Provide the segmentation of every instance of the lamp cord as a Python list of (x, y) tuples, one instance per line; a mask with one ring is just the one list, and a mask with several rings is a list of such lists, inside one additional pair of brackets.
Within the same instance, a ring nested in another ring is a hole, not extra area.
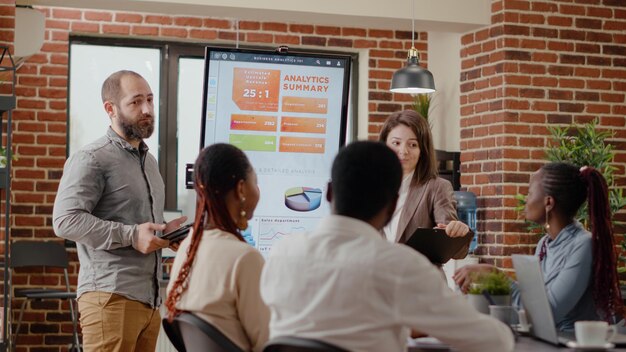
[(413, 0), (411, 0), (412, 4), (412, 14), (411, 12), (412, 18), (412, 47), (414, 47), (415, 33), (415, 26), (414, 21), (415, 23), (414, 12), (414, 5), (415, 1)]

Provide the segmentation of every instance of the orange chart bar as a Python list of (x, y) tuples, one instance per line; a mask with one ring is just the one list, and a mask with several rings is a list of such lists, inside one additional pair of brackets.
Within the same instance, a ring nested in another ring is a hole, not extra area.
[(312, 138), (290, 137), (280, 137), (279, 148), (280, 152), (308, 153), (324, 153), (325, 147), (325, 139), (321, 138)]
[(277, 118), (274, 116), (250, 115), (242, 114), (232, 114), (231, 117), (231, 121), (230, 126), (231, 130), (261, 131), (277, 131)]
[(326, 134), (326, 119), (322, 118), (312, 118), (290, 117), (282, 117), (281, 122), (281, 132), (294, 132), (309, 133), (313, 133)]
[(282, 101), (282, 111), (285, 112), (312, 113), (327, 114), (328, 99), (324, 98), (309, 98), (305, 97), (285, 96)]

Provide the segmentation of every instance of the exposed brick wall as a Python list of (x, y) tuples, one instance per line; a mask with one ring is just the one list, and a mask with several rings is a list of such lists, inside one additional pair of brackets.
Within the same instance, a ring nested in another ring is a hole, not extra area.
[[(0, 0), (0, 45), (5, 46), (6, 45), (12, 53), (14, 40), (15, 0)], [(6, 220), (4, 215), (6, 207), (5, 200), (5, 191), (3, 188), (0, 192), (1, 205), (0, 210), (0, 238), (0, 262), (5, 262), (5, 228)], [(13, 88), (13, 84), (6, 81), (12, 79), (12, 75), (8, 75), (4, 72), (0, 77), (3, 77), (0, 81), (0, 95), (9, 94)], [(6, 125), (7, 113), (1, 115), (2, 121), (1, 128), (3, 132), (0, 141), (4, 147), (6, 144)], [(0, 266), (0, 294), (4, 293), (4, 266)], [(11, 65), (6, 57), (0, 64), (1, 66), (6, 67)], [(3, 314), (5, 302), (0, 298), (0, 315)], [(0, 329), (0, 338), (2, 338), (2, 329)]]
[[(14, 114), (15, 128), (13, 139), (19, 158), (14, 164), (12, 234), (13, 238), (55, 239), (51, 225), (52, 206), (66, 155), (67, 112), (68, 40), (70, 33), (148, 38), (213, 43), (234, 43), (236, 36), (235, 22), (229, 20), (210, 18), (155, 14), (38, 7), (46, 16), (45, 41), (40, 53), (33, 55), (18, 71), (17, 108)], [(365, 50), (369, 55), (369, 77), (360, 77), (368, 81), (369, 111), (359, 112), (369, 114), (371, 123), (370, 130), (372, 137), (377, 133), (383, 120), (391, 112), (409, 106), (409, 98), (388, 93), (392, 73), (404, 65), (412, 33), (400, 31), (322, 26), (303, 24), (241, 21), (239, 38), (242, 44), (276, 46), (280, 44), (318, 49), (344, 51)], [(63, 351), (71, 341), (71, 327), (66, 305), (60, 311), (57, 302), (46, 302), (31, 306), (24, 319), (26, 323), (18, 343), (18, 351)], [(416, 33), (416, 46), (426, 64), (426, 33)], [(77, 265), (76, 256), (72, 252), (73, 260), (71, 279), (76, 284)], [(17, 275), (14, 282), (21, 285), (37, 284), (25, 282), (23, 276)]]
[(479, 230), (483, 246), (478, 250), (487, 262), (495, 262), (498, 266), (511, 267), (510, 259), (506, 257), (512, 253), (533, 253), (538, 236), (528, 233), (514, 208), (518, 204), (514, 197), (518, 193), (526, 194), (530, 174), (542, 164), (548, 139), (547, 126), (587, 122), (598, 117), (601, 128), (616, 130), (615, 138), (610, 141), (617, 148), (618, 184), (625, 185), (626, 145), (626, 4), (623, 0), (590, 0), (558, 1), (492, 0), (492, 25), (486, 28), (462, 36), (461, 117), (462, 183), (479, 196)]
[[(618, 131), (614, 142), (620, 151), (625, 149), (626, 33), (626, 9), (623, 0), (523, 1), (500, 0), (492, 2), (492, 26), (462, 36), (461, 135), (463, 184), (479, 195), (479, 229), (484, 245), (478, 251), (500, 266), (511, 266), (503, 256), (513, 252), (531, 252), (537, 237), (527, 233), (515, 210), (514, 194), (526, 192), (529, 174), (540, 165), (547, 136), (546, 124), (588, 120), (598, 116), (602, 125)], [(46, 41), (40, 53), (31, 57), (18, 72), (18, 107), (14, 115), (15, 123), (14, 144), (21, 160), (14, 163), (12, 234), (16, 238), (54, 239), (51, 227), (51, 209), (65, 159), (68, 38), (70, 33), (142, 37), (172, 40), (233, 43), (236, 38), (234, 22), (222, 19), (74, 9), (40, 8), (46, 15)], [(274, 46), (284, 44), (329, 50), (366, 50), (369, 56), (367, 81), (368, 89), (368, 106), (369, 126), (369, 136), (374, 139), (382, 122), (390, 112), (409, 107), (410, 97), (388, 92), (392, 73), (404, 64), (411, 32), (322, 26), (306, 24), (240, 21), (240, 41), (245, 44)], [(17, 351), (64, 351), (72, 336), (66, 308), (45, 304), (32, 306), (25, 318), (29, 334), (19, 340), (29, 348), (21, 346)], [(422, 59), (426, 59), (426, 33), (418, 33), (416, 44)], [(3, 19), (10, 10), (0, 1), (0, 40), (4, 39)], [(621, 164), (619, 174), (623, 183), (626, 152), (619, 152), (617, 159)], [(76, 281), (76, 257), (71, 278)], [(46, 274), (47, 280), (57, 280), (58, 276)], [(16, 283), (28, 284), (17, 274)]]

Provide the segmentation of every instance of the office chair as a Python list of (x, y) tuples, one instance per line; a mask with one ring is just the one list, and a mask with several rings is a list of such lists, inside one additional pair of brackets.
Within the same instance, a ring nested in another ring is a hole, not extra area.
[(265, 345), (263, 352), (349, 352), (346, 350), (328, 343), (316, 340), (291, 336), (284, 336), (282, 337), (278, 337), (271, 340)]
[[(235, 344), (227, 337), (211, 324), (189, 312), (183, 312), (174, 319), (174, 329), (170, 330), (174, 332), (178, 329), (184, 345), (184, 352), (245, 352)], [(175, 340), (170, 339), (174, 345)]]
[(65, 248), (60, 244), (56, 242), (24, 241), (15, 241), (10, 246), (10, 259), (9, 264), (12, 269), (27, 267), (55, 267), (63, 269), (66, 289), (64, 290), (40, 288), (15, 289), (14, 294), (15, 297), (25, 298), (21, 305), (20, 311), (13, 340), (13, 346), (15, 346), (19, 332), (26, 304), (30, 300), (57, 299), (69, 301), (70, 312), (72, 320), (73, 332), (73, 336), (72, 349), (81, 351), (77, 328), (77, 313), (75, 312), (73, 303), (76, 299), (76, 292), (72, 292), (70, 288), (68, 270), (69, 262)]
[(178, 352), (186, 352), (186, 350), (182, 338), (182, 336), (178, 327), (178, 322), (174, 321), (170, 323), (167, 318), (162, 318), (162, 325), (163, 329), (171, 343)]

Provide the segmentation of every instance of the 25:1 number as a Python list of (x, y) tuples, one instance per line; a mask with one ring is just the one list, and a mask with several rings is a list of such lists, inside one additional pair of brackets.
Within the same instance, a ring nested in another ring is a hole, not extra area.
[(243, 97), (256, 98), (254, 97), (263, 98), (269, 98), (270, 94), (269, 90), (264, 90), (248, 89), (247, 88), (243, 90)]

